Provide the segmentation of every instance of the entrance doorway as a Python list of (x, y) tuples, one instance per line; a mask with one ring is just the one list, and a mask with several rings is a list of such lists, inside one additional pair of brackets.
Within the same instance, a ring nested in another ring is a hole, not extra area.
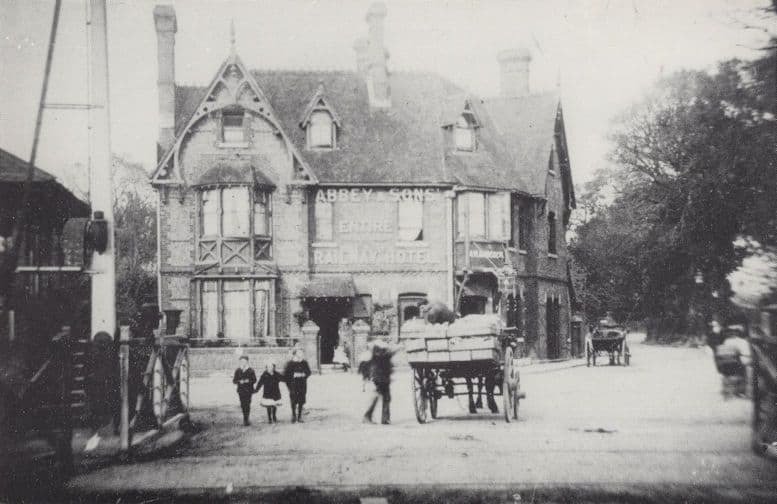
[(307, 301), (309, 313), (309, 318), (319, 326), (321, 361), (322, 364), (331, 364), (333, 359), (334, 350), (339, 341), (338, 329), (340, 320), (344, 318), (350, 318), (352, 310), (352, 299), (341, 297), (321, 297), (319, 298), (312, 298)]

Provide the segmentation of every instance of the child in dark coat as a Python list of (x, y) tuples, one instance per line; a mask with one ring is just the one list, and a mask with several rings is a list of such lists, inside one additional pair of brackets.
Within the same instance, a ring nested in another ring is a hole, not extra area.
[(277, 423), (277, 418), (276, 416), (277, 408), (281, 403), (280, 382), (284, 379), (282, 375), (276, 371), (275, 363), (268, 363), (256, 386), (255, 392), (259, 392), (263, 387), (263, 396), (259, 403), (267, 409), (268, 423)]
[(244, 426), (250, 425), (249, 419), (252, 395), (254, 391), (254, 385), (257, 380), (254, 370), (248, 366), (248, 356), (242, 355), (239, 360), (239, 366), (235, 371), (233, 379), (233, 383), (237, 386), (237, 390), (243, 415)]
[(303, 407), (306, 401), (307, 379), (311, 373), (310, 368), (307, 362), (304, 358), (301, 349), (295, 349), (292, 355), (292, 359), (287, 365), (285, 371), (285, 380), (289, 391), (290, 401), (292, 409), (292, 423), (299, 422), (303, 422), (302, 415)]

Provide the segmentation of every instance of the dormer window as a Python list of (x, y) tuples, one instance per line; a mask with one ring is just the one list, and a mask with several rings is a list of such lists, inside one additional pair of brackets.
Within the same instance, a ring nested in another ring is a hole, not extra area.
[(333, 119), (329, 112), (325, 111), (316, 111), (311, 114), (309, 123), (307, 128), (308, 142), (309, 148), (318, 149), (330, 149), (334, 147), (335, 131), (335, 127)]
[(456, 150), (461, 151), (474, 151), (476, 148), (476, 144), (475, 125), (468, 115), (461, 115), (457, 121), (454, 128), (454, 138)]
[(337, 114), (326, 97), (326, 92), (322, 81), (320, 82), (318, 88), (305, 109), (301, 120), (299, 124), (301, 128), (305, 129), (307, 148), (317, 150), (331, 150), (336, 148), (338, 128), (340, 127), (340, 122)]
[(246, 138), (244, 124), (244, 115), (242, 111), (238, 112), (225, 112), (222, 115), (222, 142), (226, 144), (242, 144), (246, 142)]

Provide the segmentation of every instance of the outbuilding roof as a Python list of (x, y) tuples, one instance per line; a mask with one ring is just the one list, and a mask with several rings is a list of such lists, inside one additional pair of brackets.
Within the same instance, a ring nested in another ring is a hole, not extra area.
[[(505, 189), (542, 196), (551, 147), (553, 143), (558, 97), (550, 94), (532, 95), (514, 103), (501, 103), (499, 99), (483, 101), (466, 94), (460, 87), (434, 74), (413, 72), (397, 72), (390, 75), (391, 107), (385, 110), (371, 109), (365, 79), (359, 73), (348, 71), (292, 71), (261, 70), (251, 72), (259, 87), (270, 102), (283, 129), (314, 172), (319, 182), (334, 184), (413, 184), (460, 185), (483, 188)], [(327, 103), (338, 113), (337, 149), (329, 150), (306, 150), (306, 135), (300, 124), (300, 116), (321, 87), (326, 90)], [(446, 138), (446, 128), (450, 128), (451, 118), (461, 114), (468, 103), (478, 120), (478, 148), (472, 152), (457, 152)], [(176, 86), (176, 134), (180, 134), (205, 94), (205, 87)]]

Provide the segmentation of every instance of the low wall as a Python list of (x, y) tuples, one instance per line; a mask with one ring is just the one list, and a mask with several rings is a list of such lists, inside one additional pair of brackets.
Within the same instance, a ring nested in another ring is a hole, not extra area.
[(291, 347), (226, 347), (222, 348), (189, 348), (190, 371), (193, 376), (205, 376), (213, 374), (224, 374), (230, 377), (238, 365), (239, 355), (247, 355), (249, 359), (249, 365), (255, 370), (258, 376), (263, 371), (266, 363), (270, 360), (275, 363), (278, 371), (282, 371), (286, 363), (290, 358)]

